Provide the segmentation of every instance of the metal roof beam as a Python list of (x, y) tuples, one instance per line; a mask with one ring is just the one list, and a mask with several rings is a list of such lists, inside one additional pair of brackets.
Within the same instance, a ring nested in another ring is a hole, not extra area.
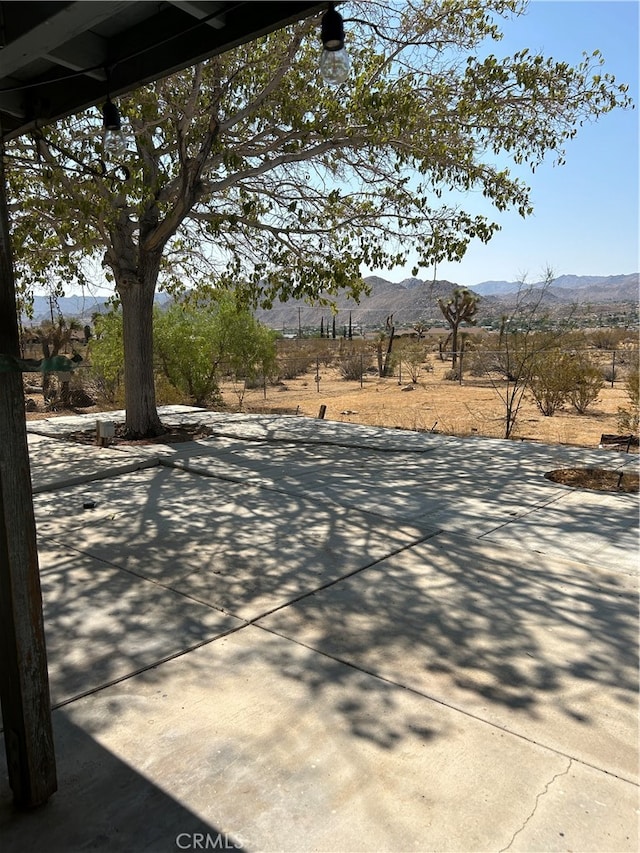
[(218, 30), (224, 28), (225, 24), (225, 16), (222, 14), (216, 16), (216, 10), (220, 4), (208, 2), (202, 2), (202, 0), (169, 0), (173, 6), (182, 10), (198, 20), (208, 19), (204, 22), (209, 26)]
[[(121, 2), (74, 2), (20, 37), (6, 45), (0, 52), (0, 75), (6, 76), (22, 68), (31, 60), (51, 54), (71, 40), (130, 6), (129, 0), (121, 0)], [(91, 64), (98, 65), (99, 61)]]
[[(10, 115), (20, 119), (25, 118), (24, 102), (21, 91), (0, 91), (0, 109), (3, 114)], [(4, 82), (5, 85), (11, 84), (15, 82), (16, 90), (22, 85), (20, 80), (7, 78)]]
[(82, 71), (88, 76), (101, 81), (107, 81), (107, 75), (104, 68), (94, 68), (98, 65), (106, 66), (108, 61), (107, 41), (90, 32), (86, 32), (81, 36), (57, 48), (46, 54), (45, 58), (61, 66), (74, 71)]

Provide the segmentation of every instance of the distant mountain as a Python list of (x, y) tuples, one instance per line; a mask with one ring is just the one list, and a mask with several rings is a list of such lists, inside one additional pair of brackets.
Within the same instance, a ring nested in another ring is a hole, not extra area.
[(502, 281), (504, 280), (494, 281), (484, 281), (474, 285), (470, 285), (469, 289), (482, 295), (499, 295), (516, 292), (518, 288), (518, 284), (514, 282)]
[[(387, 317), (392, 314), (396, 326), (410, 325), (418, 321), (442, 320), (438, 299), (449, 295), (456, 284), (446, 280), (426, 281), (415, 278), (407, 278), (400, 282), (391, 282), (379, 276), (370, 276), (364, 279), (370, 290), (370, 295), (362, 297), (359, 303), (343, 294), (334, 299), (338, 310), (336, 317), (336, 330), (340, 334), (351, 318), (352, 324), (367, 329), (384, 326)], [(581, 305), (630, 302), (637, 303), (639, 298), (640, 276), (635, 274), (604, 277), (567, 275), (559, 277), (545, 295), (544, 304), (550, 307), (577, 303)], [(283, 303), (276, 301), (271, 309), (258, 309), (255, 313), (257, 318), (271, 328), (294, 330), (300, 325), (305, 328), (320, 327), (321, 319), (326, 324), (332, 322), (331, 310), (326, 307), (311, 306), (303, 300), (291, 300)], [(512, 305), (519, 286), (517, 282), (486, 281), (469, 288), (482, 295), (479, 316)], [(58, 303), (63, 316), (90, 323), (92, 313), (108, 311), (107, 300), (81, 295), (59, 298)], [(48, 296), (34, 296), (34, 324), (50, 318), (51, 312)], [(169, 297), (162, 293), (156, 295), (156, 301), (162, 305)], [(541, 287), (543, 283), (539, 282), (532, 287)]]
[[(446, 280), (428, 281), (412, 278), (395, 283), (378, 276), (370, 276), (365, 279), (371, 294), (362, 297), (359, 303), (344, 296), (337, 297), (336, 331), (340, 335), (351, 317), (352, 325), (370, 329), (383, 327), (387, 317), (392, 314), (396, 327), (411, 325), (419, 320), (442, 322), (442, 315), (437, 303), (438, 299), (449, 295), (456, 284)], [(639, 275), (637, 274), (607, 277), (561, 276), (544, 295), (543, 306), (560, 309), (575, 302), (581, 305), (629, 302), (638, 302)], [(258, 309), (255, 314), (259, 320), (274, 329), (294, 331), (300, 325), (304, 328), (319, 328), (322, 319), (326, 325), (332, 321), (331, 309), (312, 306), (302, 300), (292, 300), (284, 303), (276, 302), (271, 309)], [(477, 293), (485, 285), (487, 291), (482, 296), (478, 317), (489, 316), (502, 309), (513, 308), (518, 286), (517, 282), (482, 282), (473, 288)]]
[[(579, 299), (585, 299), (588, 290), (588, 300), (594, 302), (628, 300), (638, 299), (639, 275), (636, 273), (627, 275), (603, 276), (584, 276), (566, 275), (560, 276), (552, 282), (551, 290), (555, 292), (561, 290), (574, 292), (580, 291)], [(470, 289), (482, 295), (496, 295), (500, 296), (517, 292), (521, 286), (520, 282), (497, 281), (489, 280), (470, 286)], [(529, 285), (534, 288), (544, 287), (545, 282), (541, 281)]]
[[(76, 319), (83, 323), (90, 323), (94, 313), (106, 313), (111, 309), (107, 299), (99, 298), (94, 296), (81, 294), (58, 298), (53, 304), (53, 314), (56, 319), (59, 311), (65, 319)], [(33, 321), (23, 315), (23, 323), (31, 323), (36, 325), (44, 321), (51, 320), (51, 304), (48, 296), (35, 294), (33, 301)], [(156, 303), (163, 305), (169, 298), (166, 293), (158, 293), (155, 298)]]
[(550, 290), (563, 301), (570, 302), (576, 302), (581, 304), (590, 303), (598, 304), (620, 302), (633, 302), (638, 303), (640, 296), (640, 275), (635, 274), (606, 277), (594, 277), (594, 281), (587, 283), (588, 276), (564, 276), (554, 282)]
[[(90, 322), (93, 313), (102, 313), (108, 310), (107, 300), (87, 295), (74, 295), (66, 297), (59, 297), (53, 304), (54, 319), (58, 317), (58, 309), (65, 319), (73, 318), (83, 322)], [(51, 304), (48, 296), (35, 294), (33, 300), (33, 321), (23, 316), (23, 322), (37, 324), (47, 320), (51, 320)]]
[[(409, 279), (404, 282), (395, 283), (376, 276), (369, 276), (364, 279), (370, 290), (370, 295), (362, 297), (359, 303), (345, 296), (334, 297), (337, 308), (336, 327), (340, 335), (351, 314), (352, 324), (367, 329), (384, 326), (387, 317), (393, 313), (394, 323), (399, 326), (413, 323), (420, 319), (442, 318), (437, 303), (438, 298), (448, 296), (455, 285), (448, 281), (421, 281), (417, 279)], [(319, 327), (323, 319), (325, 324), (333, 322), (330, 308), (311, 306), (303, 300), (291, 300), (284, 303), (276, 301), (271, 309), (259, 309), (255, 312), (257, 319), (273, 329), (296, 329), (299, 323), (302, 327)]]

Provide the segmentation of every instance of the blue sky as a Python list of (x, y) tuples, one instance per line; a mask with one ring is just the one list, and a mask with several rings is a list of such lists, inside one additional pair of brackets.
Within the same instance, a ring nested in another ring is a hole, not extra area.
[[(532, 173), (522, 174), (530, 188), (534, 214), (524, 220), (515, 213), (495, 214), (502, 228), (487, 245), (472, 243), (462, 263), (441, 263), (436, 270), (437, 278), (468, 286), (487, 280), (518, 280), (525, 274), (530, 282), (539, 280), (545, 267), (550, 266), (556, 275), (614, 275), (639, 271), (638, 203), (639, 193), (638, 151), (640, 110), (638, 41), (640, 4), (635, 0), (532, 0), (525, 15), (502, 24), (504, 38), (491, 49), (498, 56), (511, 54), (524, 47), (575, 65), (582, 59), (582, 53), (599, 49), (605, 60), (604, 69), (628, 85), (636, 110), (618, 110), (579, 130), (577, 137), (566, 144), (566, 165), (553, 167), (551, 160)], [(411, 275), (410, 264), (406, 269), (373, 272), (395, 282)], [(434, 270), (420, 270), (419, 278), (431, 278)], [(476, 202), (472, 198), (466, 208), (473, 213)]]

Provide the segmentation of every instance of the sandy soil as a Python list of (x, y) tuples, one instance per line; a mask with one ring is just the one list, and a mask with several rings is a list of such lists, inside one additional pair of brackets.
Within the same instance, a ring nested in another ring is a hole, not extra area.
[[(462, 384), (442, 379), (450, 365), (435, 359), (432, 372), (422, 372), (416, 385), (392, 377), (384, 379), (368, 375), (362, 384), (343, 380), (334, 368), (320, 366), (318, 383), (315, 371), (297, 379), (287, 381), (281, 386), (268, 387), (265, 400), (263, 389), (246, 391), (243, 402), (243, 411), (285, 412), (317, 417), (322, 405), (326, 406), (325, 419), (413, 430), (433, 430), (447, 434), (504, 437), (505, 407), (496, 390), (486, 379), (465, 378)], [(518, 416), (514, 438), (584, 446), (597, 446), (603, 433), (618, 433), (617, 410), (630, 404), (621, 382), (616, 382), (616, 388), (604, 387), (595, 403), (582, 416), (569, 405), (551, 417), (543, 417), (530, 396), (526, 393)], [(238, 399), (231, 386), (223, 386), (225, 404), (238, 408)]]
[[(325, 419), (411, 430), (422, 430), (462, 436), (474, 434), (493, 437), (504, 437), (504, 405), (497, 391), (487, 379), (465, 378), (462, 384), (442, 378), (451, 365), (433, 358), (431, 371), (421, 371), (417, 384), (411, 384), (405, 374), (400, 383), (398, 376), (381, 379), (375, 374), (367, 374), (362, 383), (343, 379), (336, 368), (320, 364), (317, 382), (315, 369), (299, 378), (288, 380), (279, 385), (267, 385), (266, 398), (263, 388), (247, 390), (241, 403), (231, 384), (222, 384), (224, 406), (231, 411), (286, 413), (318, 418), (321, 406), (326, 406)], [(582, 416), (569, 405), (551, 417), (543, 417), (530, 396), (526, 393), (519, 414), (513, 438), (593, 447), (597, 446), (603, 433), (618, 434), (617, 412), (619, 407), (628, 407), (629, 401), (622, 382), (617, 381), (615, 387), (605, 386), (596, 402)], [(27, 420), (64, 415), (69, 411), (46, 412), (40, 395), (26, 392), (37, 405), (37, 411), (26, 412)], [(105, 406), (94, 406), (79, 412), (104, 411)]]

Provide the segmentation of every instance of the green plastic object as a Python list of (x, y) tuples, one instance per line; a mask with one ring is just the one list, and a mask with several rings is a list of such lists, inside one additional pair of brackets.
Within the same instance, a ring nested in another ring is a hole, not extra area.
[(44, 373), (59, 372), (68, 372), (76, 368), (83, 359), (80, 355), (75, 354), (70, 358), (61, 355), (57, 355), (52, 357), (39, 360), (31, 359), (23, 359), (10, 355), (0, 354), (0, 373), (15, 372), (40, 372)]

